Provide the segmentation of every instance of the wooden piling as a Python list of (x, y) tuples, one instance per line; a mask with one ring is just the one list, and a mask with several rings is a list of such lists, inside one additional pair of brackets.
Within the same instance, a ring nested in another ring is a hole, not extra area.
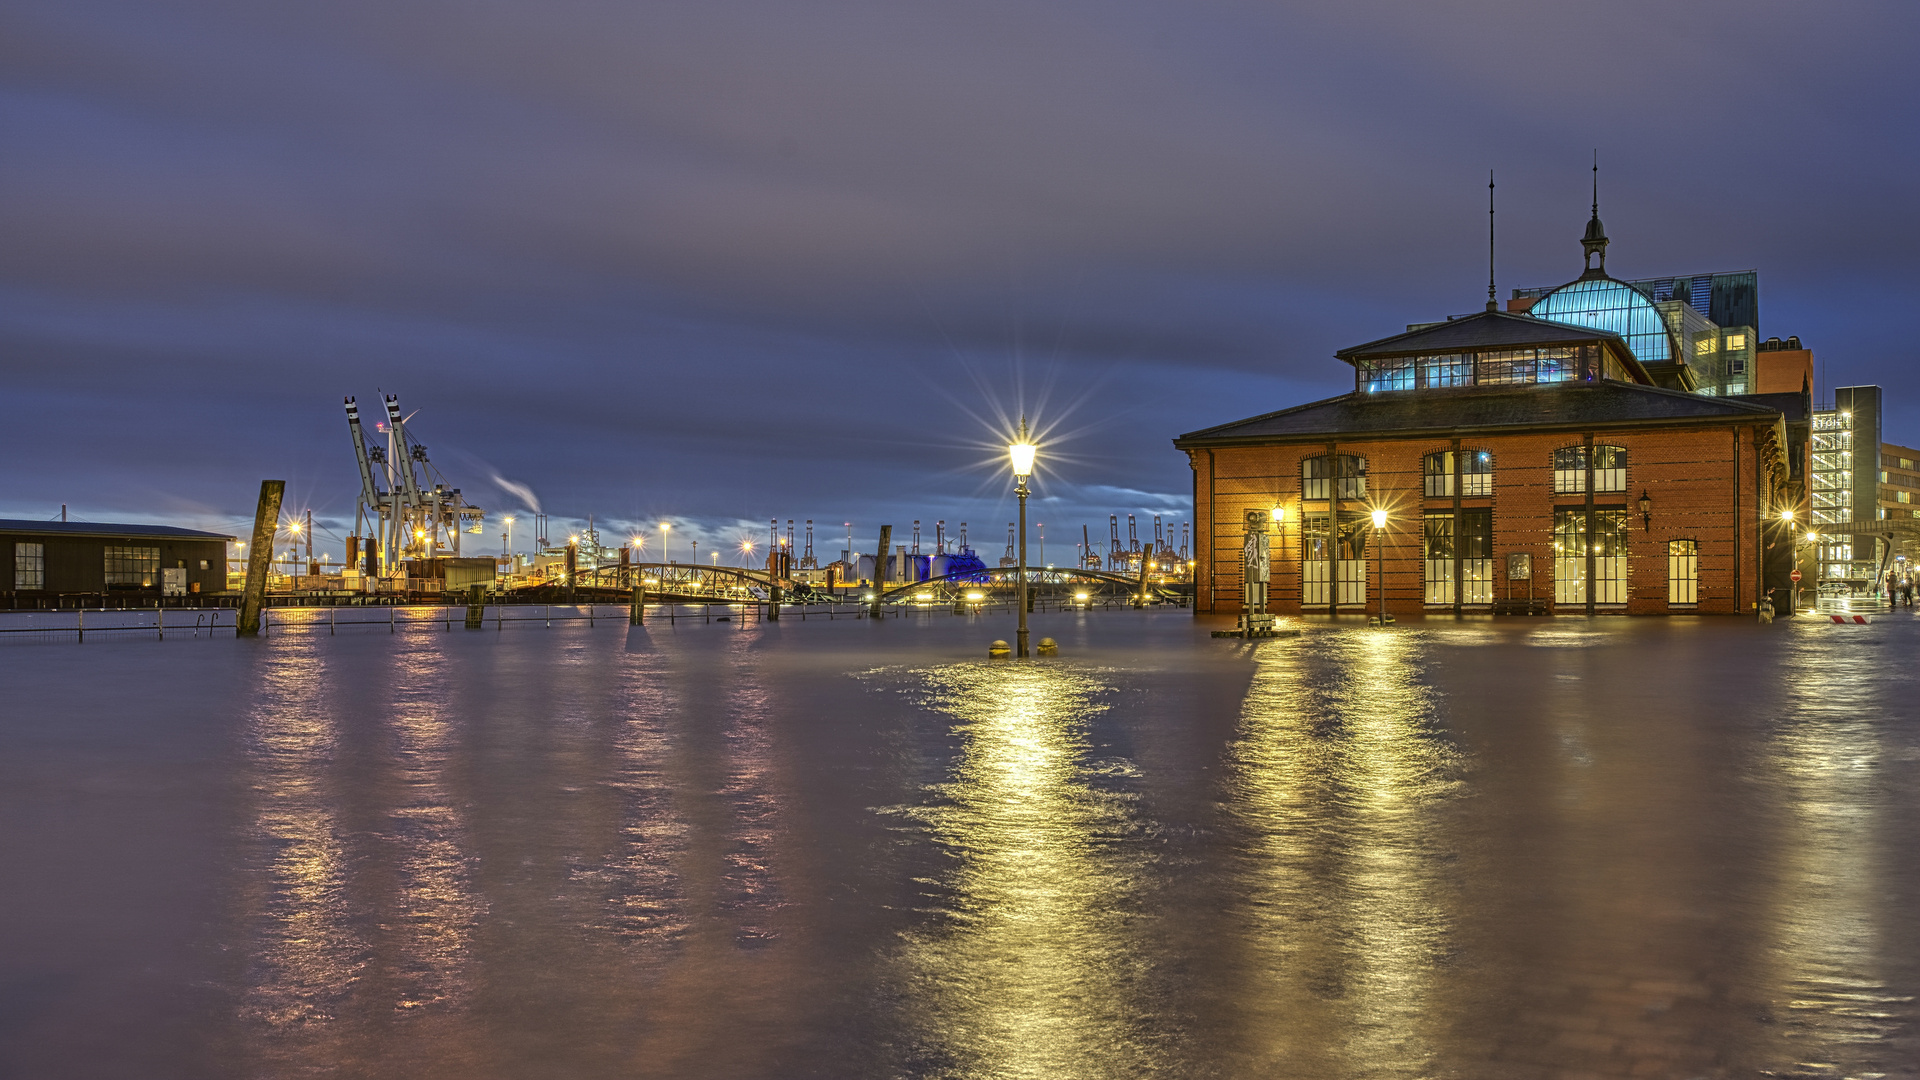
[(258, 636), (270, 563), (277, 534), (277, 524), (285, 487), (284, 480), (265, 480), (262, 484), (257, 506), (256, 517), (249, 553), (240, 611), (236, 623), (236, 636)]
[(629, 626), (639, 626), (643, 624), (644, 593), (644, 586), (636, 585), (632, 587), (629, 612)]
[(874, 568), (874, 590), (868, 617), (881, 618), (881, 599), (887, 577), (886, 566), (891, 540), (891, 525), (882, 525), (879, 537), (879, 541)]
[(484, 595), (485, 587), (479, 584), (475, 584), (469, 587), (468, 605), (466, 609), (465, 628), (473, 630), (482, 629), (484, 612)]

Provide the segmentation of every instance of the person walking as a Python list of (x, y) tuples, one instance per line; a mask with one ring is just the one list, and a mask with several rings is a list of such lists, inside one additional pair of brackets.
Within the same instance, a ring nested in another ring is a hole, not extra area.
[(1913, 605), (1914, 583), (1910, 574), (1903, 579), (1901, 586), (1901, 597), (1905, 605), (1911, 609)]

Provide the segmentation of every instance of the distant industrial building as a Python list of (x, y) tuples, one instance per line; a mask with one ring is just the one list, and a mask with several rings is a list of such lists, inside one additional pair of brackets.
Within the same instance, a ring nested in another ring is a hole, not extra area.
[(40, 606), (61, 597), (86, 596), (140, 597), (183, 596), (221, 592), (227, 588), (227, 548), (232, 536), (160, 525), (0, 519), (0, 550), (12, 559), (6, 599), (12, 606)]

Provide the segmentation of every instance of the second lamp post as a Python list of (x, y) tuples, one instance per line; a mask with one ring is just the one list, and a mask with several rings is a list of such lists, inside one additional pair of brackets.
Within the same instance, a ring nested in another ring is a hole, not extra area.
[(1029, 437), (1026, 421), (1022, 416), (1017, 440), (1009, 446), (1009, 453), (1016, 480), (1016, 492), (1019, 504), (1017, 573), (1018, 587), (1017, 599), (1018, 617), (1016, 658), (1026, 658), (1029, 654), (1029, 635), (1027, 615), (1028, 588), (1026, 564), (1026, 503), (1028, 495), (1027, 481), (1032, 471), (1036, 450)]

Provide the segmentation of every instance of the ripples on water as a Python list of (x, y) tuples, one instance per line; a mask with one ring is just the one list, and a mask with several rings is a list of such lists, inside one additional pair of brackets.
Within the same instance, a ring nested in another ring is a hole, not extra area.
[[(231, 829), (190, 835), (226, 873), (204, 884), (215, 922), (176, 926), (212, 959), (176, 977), (229, 996), (195, 1036), (236, 1076), (1212, 1077), (1915, 1076), (1916, 1018), (1920, 734), (1911, 675), (1870, 658), (1911, 653), (1920, 625), (1890, 618), (1864, 642), (1803, 621), (1766, 630), (1713, 619), (1432, 624), (1385, 632), (1314, 625), (1297, 641), (1214, 642), (1182, 615), (1053, 617), (1064, 656), (1034, 663), (978, 662), (973, 622), (652, 628), (322, 637), (35, 651), (51, 687), (74, 661), (119, 663), (161, 648), (168, 664), (141, 675), (156, 723), (226, 725)], [(0, 1060), (87, 1061), (84, 1042), (53, 1054), (52, 1020), (0, 1024)], [(77, 762), (40, 734), (3, 747), (39, 775), (60, 776)], [(199, 718), (193, 686), (231, 684), (236, 715)], [(115, 709), (125, 699), (105, 684), (60, 692), (82, 709)], [(112, 903), (75, 894), (82, 923), (113, 933)], [(85, 1001), (56, 999), (23, 1016), (84, 1017)], [(59, 820), (16, 796), (11, 820)], [(16, 904), (22, 926), (68, 925)]]

